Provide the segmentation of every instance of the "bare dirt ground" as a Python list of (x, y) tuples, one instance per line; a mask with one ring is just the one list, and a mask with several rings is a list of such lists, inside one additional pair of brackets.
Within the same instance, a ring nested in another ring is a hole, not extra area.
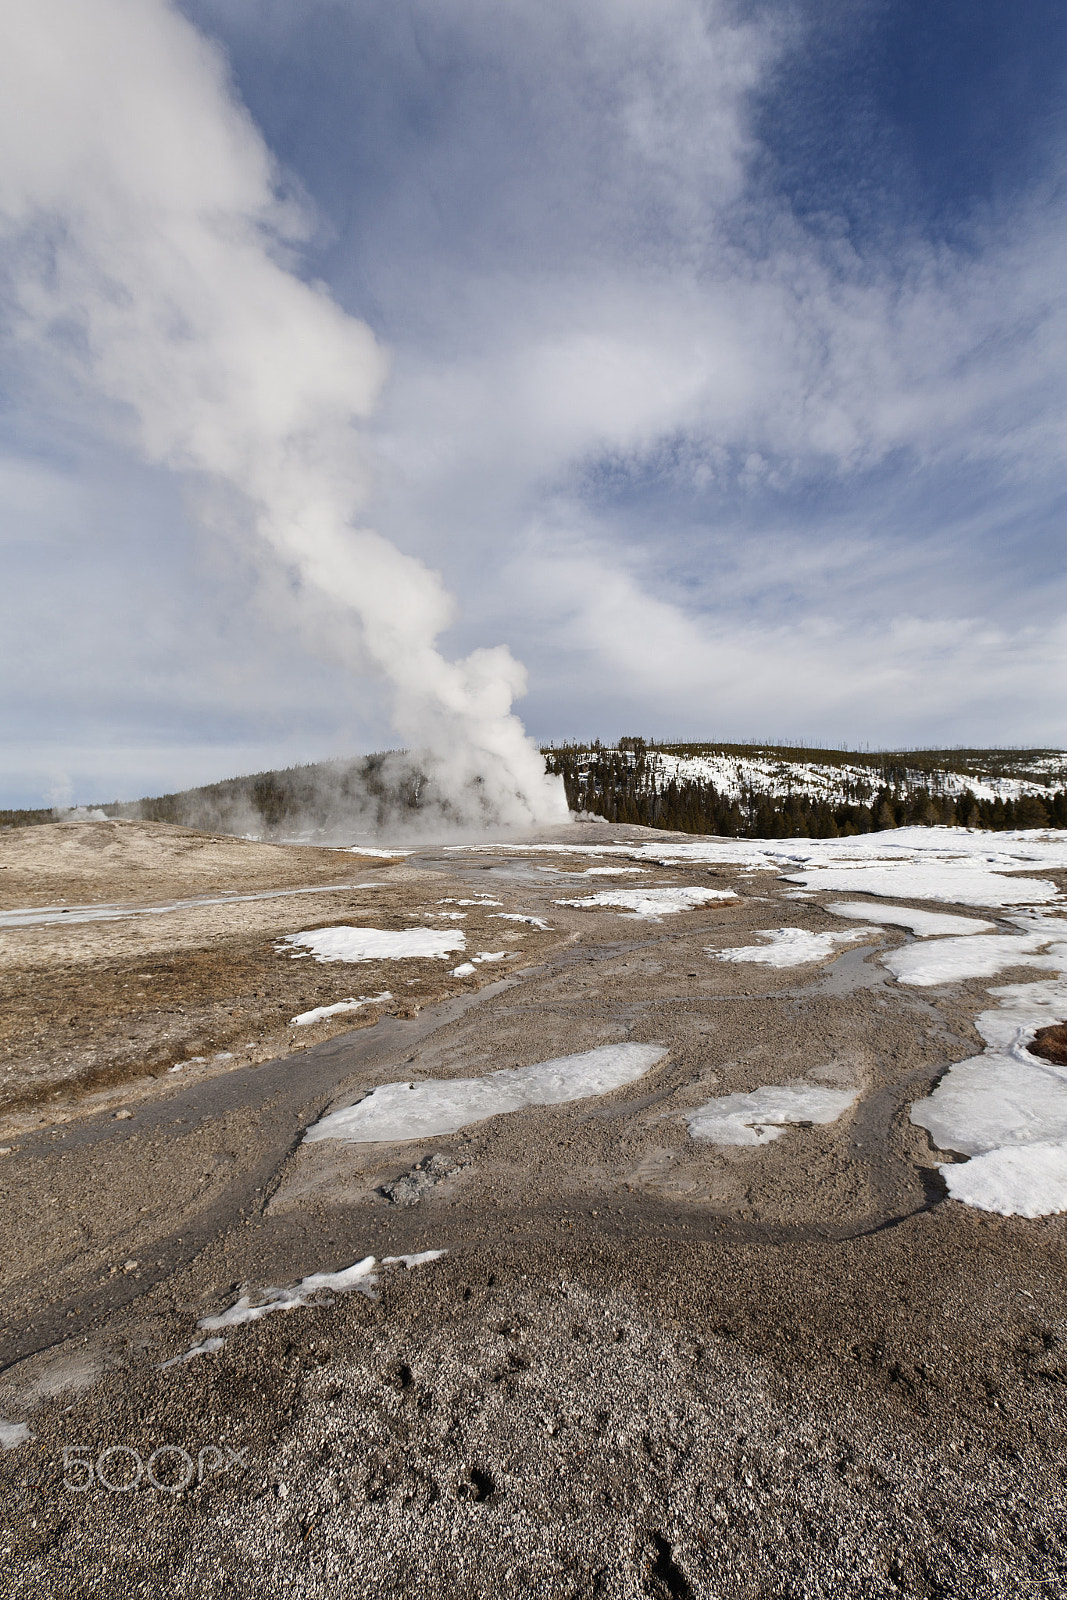
[[(895, 984), (876, 957), (905, 936), (889, 928), (825, 963), (787, 970), (714, 962), (706, 950), (751, 943), (756, 928), (842, 929), (815, 899), (794, 900), (774, 875), (661, 868), (619, 883), (716, 886), (735, 896), (655, 922), (556, 904), (612, 881), (583, 875), (596, 858), (430, 848), (394, 861), (225, 840), (129, 823), (19, 830), (6, 909), (314, 888), (314, 894), (95, 922), (14, 927), (0, 934), (8, 1045), (6, 1153), (0, 1157), (1, 1417), (33, 1436), (0, 1455), (4, 1511), (0, 1567), (11, 1595), (577, 1596), (1047, 1596), (1067, 1594), (1066, 1223), (986, 1216), (946, 1199), (937, 1152), (907, 1114), (947, 1065), (981, 1046), (972, 1019), (989, 1001), (979, 982), (917, 992)], [(512, 1111), (442, 1137), (391, 1144), (300, 1143), (309, 1124), (380, 1083), (467, 1077), (620, 1041), (660, 1043), (670, 1052), (641, 1079), (602, 1097)], [(795, 1126), (764, 1147), (714, 1146), (690, 1137), (685, 1113), (714, 1096), (791, 1082), (859, 1091), (855, 1109), (828, 1126)], [(462, 927), (468, 949), (511, 953), (457, 980), (444, 960), (322, 966), (276, 949), (279, 933), (338, 924)], [(197, 1321), (321, 1271), (428, 1250), (449, 1252), (421, 1266), (379, 1266), (377, 1284), (219, 1331), (220, 1347), (165, 1367), (210, 1335)], [(299, 1010), (388, 989), (396, 1001), (305, 1030), (288, 1026)], [(592, 843), (656, 837), (646, 830), (577, 824), (551, 840)], [(169, 1071), (186, 1051), (206, 1061)]]
[[(275, 948), (281, 936), (304, 929), (343, 923), (402, 930), (414, 920), (449, 926), (436, 904), (441, 877), (395, 867), (402, 857), (385, 860), (331, 849), (266, 845), (156, 823), (68, 822), (0, 833), (0, 1138), (86, 1110), (85, 1093), (124, 1085), (134, 1079), (163, 1080), (179, 1062), (201, 1076), (240, 1063), (264, 1061), (378, 1020), (382, 1014), (415, 1015), (421, 1006), (478, 986), (447, 975), (460, 959), (403, 962), (401, 975), (377, 962), (350, 966), (295, 959)], [(538, 945), (536, 929), (517, 936), (474, 906), (458, 921), (472, 948)], [(396, 978), (390, 1001), (306, 1026), (291, 1027), (292, 1017), (358, 994), (378, 995), (390, 988), (390, 970)], [(34, 907), (55, 912), (49, 921), (4, 927), (3, 914)], [(111, 908), (138, 914), (88, 921)], [(98, 1098), (99, 1105), (121, 1102), (125, 1090)], [(196, 902), (257, 895), (222, 905)]]

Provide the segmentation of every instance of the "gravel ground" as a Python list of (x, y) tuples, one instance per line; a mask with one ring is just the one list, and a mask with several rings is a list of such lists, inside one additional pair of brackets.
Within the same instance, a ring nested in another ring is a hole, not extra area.
[[(903, 940), (897, 929), (817, 966), (778, 971), (709, 961), (705, 950), (749, 943), (757, 927), (840, 928), (817, 901), (788, 900), (774, 876), (655, 870), (642, 883), (734, 887), (737, 897), (653, 923), (555, 906), (585, 865), (563, 856), (530, 861), (500, 855), (422, 854), (385, 870), (377, 925), (402, 926), (411, 909), (490, 894), (507, 914), (539, 916), (551, 929), (483, 920), (480, 929), (519, 929), (523, 958), (376, 1021), (257, 1065), (237, 1061), (168, 1081), (142, 1077), (64, 1101), (61, 1115), (16, 1129), (0, 1161), (1, 1418), (32, 1436), (0, 1454), (3, 1588), (10, 1595), (579, 1596), (1067, 1596), (1066, 1220), (1000, 1219), (948, 1201), (937, 1166), (947, 1159), (906, 1116), (948, 1063), (975, 1051), (974, 1015), (989, 1002), (978, 982), (916, 994), (889, 981), (876, 953)], [(300, 1144), (309, 1123), (386, 1081), (472, 1076), (622, 1040), (664, 1043), (670, 1053), (641, 1079), (599, 1099), (527, 1108), (440, 1137), (391, 1145)], [(858, 1090), (856, 1108), (831, 1125), (793, 1127), (765, 1147), (715, 1147), (690, 1138), (685, 1113), (711, 1097), (792, 1082)], [(223, 1343), (182, 1362), (210, 1334), (197, 1323), (318, 1273), (430, 1249), (448, 1253), (418, 1266), (380, 1265), (358, 1288), (211, 1333)], [(345, 992), (398, 987), (405, 963), (338, 969)], [(646, 838), (644, 830), (583, 828), (566, 838)]]

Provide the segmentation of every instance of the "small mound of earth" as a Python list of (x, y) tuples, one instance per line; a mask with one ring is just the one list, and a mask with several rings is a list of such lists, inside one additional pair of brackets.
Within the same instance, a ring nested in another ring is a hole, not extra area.
[(1060, 1022), (1038, 1030), (1033, 1041), (1028, 1048), (1030, 1052), (1056, 1065), (1067, 1066), (1067, 1022)]
[(426, 1161), (418, 1163), (413, 1169), (391, 1184), (382, 1185), (380, 1192), (395, 1206), (412, 1206), (418, 1203), (424, 1193), (446, 1177), (464, 1169), (470, 1163), (457, 1160), (438, 1152)]

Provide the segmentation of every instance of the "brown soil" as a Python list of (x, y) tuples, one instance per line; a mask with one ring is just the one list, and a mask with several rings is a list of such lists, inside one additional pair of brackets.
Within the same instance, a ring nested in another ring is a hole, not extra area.
[(1053, 1064), (1067, 1066), (1067, 1022), (1061, 1022), (1043, 1028), (1037, 1031), (1034, 1040), (1028, 1048), (1031, 1053), (1039, 1056)]
[(112, 820), (104, 822), (73, 821), (0, 831), (0, 911), (32, 906), (88, 904), (117, 901), (141, 904), (220, 893), (249, 893), (293, 886), (345, 881), (382, 867), (382, 859), (315, 847), (271, 845), (164, 824)]
[[(416, 921), (464, 930), (469, 950), (519, 948), (529, 954), (555, 942), (554, 936), (489, 920), (490, 908), (466, 907), (462, 922), (445, 919), (435, 901), (463, 887), (387, 860), (328, 849), (263, 845), (161, 824), (75, 822), (16, 829), (0, 835), (0, 908), (101, 905), (154, 906), (177, 900), (177, 910), (105, 921), (0, 929), (0, 1130), (10, 1134), (74, 1114), (86, 1094), (138, 1081), (164, 1086), (173, 1066), (203, 1056), (181, 1072), (202, 1076), (303, 1050), (324, 1039), (374, 1024), (383, 1013), (410, 1017), (426, 1004), (476, 989), (494, 974), (489, 966), (466, 978), (452, 978), (449, 969), (464, 959), (322, 964), (277, 948), (283, 934), (337, 924), (402, 929)], [(291, 1026), (294, 1015), (348, 998), (387, 992), (392, 1000), (305, 1026)], [(313, 888), (330, 884), (330, 891), (212, 905), (193, 904), (194, 898)], [(363, 885), (357, 890), (334, 890), (345, 882)]]

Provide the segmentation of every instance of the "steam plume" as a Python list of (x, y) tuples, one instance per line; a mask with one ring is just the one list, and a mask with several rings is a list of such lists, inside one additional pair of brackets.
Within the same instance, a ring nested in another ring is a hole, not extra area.
[(386, 360), (368, 327), (341, 311), (322, 287), (304, 283), (285, 263), (301, 236), (301, 213), (280, 192), (268, 150), (230, 88), (220, 54), (164, 0), (0, 0), (5, 45), (0, 60), (0, 218), (17, 337), (60, 358), (88, 394), (105, 395), (147, 459), (200, 477), (231, 525), (245, 527), (295, 572), (325, 648), (362, 670), (370, 665), (387, 680), (396, 728), (411, 745), (428, 752), (436, 783), (464, 819), (523, 824), (566, 819), (565, 799), (510, 707), (525, 685), (525, 670), (503, 646), (450, 662), (434, 642), (453, 614), (453, 603), (436, 574), (354, 520), (366, 492), (366, 466), (353, 420), (368, 415), (386, 374)]

